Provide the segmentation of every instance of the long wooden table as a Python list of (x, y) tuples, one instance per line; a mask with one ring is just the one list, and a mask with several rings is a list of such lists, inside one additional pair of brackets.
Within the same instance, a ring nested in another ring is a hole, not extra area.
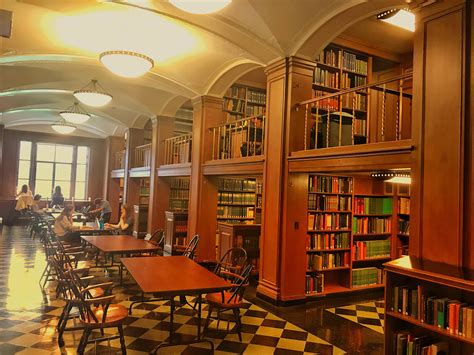
[[(104, 253), (104, 255), (112, 255), (112, 264), (104, 267), (114, 266), (113, 263), (113, 255), (122, 255), (152, 253), (160, 250), (162, 248), (145, 240), (137, 239), (128, 235), (95, 235), (93, 236), (81, 236), (82, 240), (86, 243), (96, 248), (100, 252)], [(120, 279), (120, 284), (122, 284), (123, 278), (123, 267), (122, 262), (118, 264)], [(99, 253), (96, 254), (96, 266), (98, 266), (98, 259)]]
[[(210, 344), (213, 351), (215, 345), (210, 341), (201, 338), (201, 309), (202, 295), (204, 294), (223, 291), (232, 288), (231, 284), (193, 261), (183, 256), (168, 256), (170, 257), (121, 258), (121, 262), (135, 280), (141, 289), (143, 293), (153, 293), (157, 298), (133, 302), (130, 306), (129, 313), (131, 314), (133, 305), (137, 303), (157, 301), (166, 298), (170, 298), (170, 333), (169, 342), (164, 342), (155, 348), (153, 353), (156, 353), (160, 348), (179, 345), (186, 345), (204, 342)], [(173, 319), (175, 307), (174, 297), (179, 296), (188, 296), (196, 295), (198, 300), (198, 315), (197, 338), (196, 340), (178, 343), (173, 341)]]

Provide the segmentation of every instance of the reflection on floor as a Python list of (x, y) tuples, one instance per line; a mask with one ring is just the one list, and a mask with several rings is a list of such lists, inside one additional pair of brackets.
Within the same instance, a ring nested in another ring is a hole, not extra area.
[(327, 309), (327, 311), (349, 320), (356, 323), (360, 324), (366, 327), (382, 334), (384, 333), (383, 329), (384, 323), (384, 301), (376, 301), (374, 302), (370, 302), (350, 305), (346, 306), (336, 307)]
[[(306, 353), (329, 354), (341, 354), (345, 352), (353, 354), (382, 354), (383, 336), (377, 332), (364, 326), (345, 319), (331, 311), (325, 311), (327, 304), (311, 304), (293, 307), (274, 307), (254, 298), (254, 290), (250, 288), (248, 297), (250, 301), (242, 311), (244, 327), (243, 334), (243, 341), (239, 342), (236, 334), (229, 335), (216, 329), (216, 322), (212, 326), (208, 336), (216, 346), (216, 353), (302, 354)], [(45, 264), (44, 256), (40, 243), (29, 239), (23, 227), (0, 227), (0, 355), (17, 353), (28, 354), (75, 353), (81, 331), (65, 333), (66, 348), (59, 349), (57, 345), (57, 333), (55, 327), (63, 302), (54, 298), (53, 287), (48, 288), (44, 294), (39, 290), (38, 281)], [(125, 331), (128, 354), (145, 354), (167, 337), (169, 305), (164, 301), (139, 306), (127, 320)], [(178, 310), (175, 318), (177, 330), (181, 337), (186, 338), (194, 334), (196, 321), (190, 308), (184, 307)], [(119, 301), (125, 305), (136, 299), (139, 292), (135, 287), (115, 287), (114, 293)], [(169, 348), (160, 352), (167, 354), (187, 353), (192, 354), (205, 354), (210, 352), (203, 347), (179, 347)], [(89, 353), (116, 353), (119, 347), (117, 340), (110, 341), (110, 349), (105, 341), (96, 347), (92, 345), (87, 348)], [(221, 322), (220, 328), (228, 326)], [(204, 307), (203, 316), (207, 316)], [(116, 273), (110, 276), (115, 279)], [(130, 278), (126, 282), (133, 282)]]

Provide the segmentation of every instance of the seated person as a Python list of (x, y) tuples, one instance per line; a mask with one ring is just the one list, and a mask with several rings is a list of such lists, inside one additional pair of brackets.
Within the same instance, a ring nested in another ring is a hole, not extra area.
[(52, 208), (55, 206), (63, 206), (64, 204), (64, 199), (63, 195), (61, 191), (61, 187), (60, 186), (56, 186), (50, 203), (50, 207)]
[(27, 185), (23, 185), (21, 189), (21, 190), (17, 196), (17, 202), (15, 208), (16, 211), (23, 211), (28, 209), (33, 203), (33, 199)]
[(24, 184), (21, 189), (16, 196), (16, 198), (17, 198), (22, 195), (26, 194), (32, 197), (33, 197), (32, 191), (31, 190), (28, 185)]
[(94, 203), (95, 209), (90, 211), (89, 210), (89, 214), (94, 214), (98, 215), (100, 214), (99, 218), (103, 218), (101, 219), (107, 224), (110, 220), (111, 214), (112, 212), (110, 204), (107, 200), (104, 200), (100, 198), (95, 198)]
[(131, 235), (133, 231), (133, 206), (130, 206), (126, 204), (123, 204), (121, 210), (121, 214), (120, 219), (118, 224), (114, 224), (106, 223), (105, 226), (108, 229), (119, 229), (121, 233)]
[(39, 206), (39, 203), (41, 199), (41, 195), (37, 194), (36, 194), (33, 199), (33, 201), (31, 205), (30, 206), (31, 211), (36, 213), (40, 213), (42, 212)]
[(72, 205), (67, 205), (60, 214), (55, 220), (54, 227), (54, 231), (60, 240), (65, 241), (72, 244), (80, 244), (80, 234), (79, 232), (80, 228), (73, 225), (73, 214), (74, 210)]

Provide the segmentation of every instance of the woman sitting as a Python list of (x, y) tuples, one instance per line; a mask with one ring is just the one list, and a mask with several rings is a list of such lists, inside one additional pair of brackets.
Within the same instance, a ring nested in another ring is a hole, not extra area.
[(33, 199), (33, 201), (30, 207), (31, 211), (36, 213), (40, 213), (42, 212), (39, 206), (39, 203), (41, 199), (41, 195), (37, 194), (36, 194)]
[(17, 202), (15, 208), (16, 211), (23, 211), (27, 209), (32, 205), (33, 201), (32, 194), (31, 196), (31, 191), (29, 190), (27, 185), (26, 184), (22, 186), (21, 190), (17, 195)]
[(134, 223), (133, 214), (133, 206), (125, 204), (123, 204), (121, 210), (121, 214), (120, 219), (118, 224), (114, 224), (106, 223), (105, 226), (108, 229), (117, 229), (121, 232), (119, 233), (127, 234), (131, 235), (133, 231), (133, 221)]
[(64, 205), (64, 197), (62, 193), (61, 188), (60, 186), (56, 186), (50, 203), (50, 207), (52, 208), (56, 207), (60, 207)]
[(66, 205), (60, 215), (56, 218), (54, 226), (54, 233), (58, 236), (60, 240), (65, 241), (71, 244), (80, 244), (80, 233), (78, 232), (80, 228), (73, 225), (73, 214), (74, 210), (72, 205)]

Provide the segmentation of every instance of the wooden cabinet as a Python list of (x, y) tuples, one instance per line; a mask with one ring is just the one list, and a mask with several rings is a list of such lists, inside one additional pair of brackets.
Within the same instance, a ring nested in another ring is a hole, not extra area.
[(180, 252), (187, 244), (187, 234), (188, 212), (183, 212), (165, 211), (165, 240), (164, 251), (165, 255), (173, 255), (180, 254)]
[(147, 232), (148, 212), (148, 206), (146, 205), (134, 205), (134, 217), (133, 232), (133, 236), (136, 238), (140, 238), (140, 239), (144, 238)]
[(256, 224), (235, 224), (220, 222), (218, 225), (218, 251), (217, 256), (219, 261), (225, 253), (232, 247), (241, 247), (247, 251), (247, 262), (254, 264), (254, 272), (258, 272), (260, 253), (259, 241), (260, 235), (260, 225)]

